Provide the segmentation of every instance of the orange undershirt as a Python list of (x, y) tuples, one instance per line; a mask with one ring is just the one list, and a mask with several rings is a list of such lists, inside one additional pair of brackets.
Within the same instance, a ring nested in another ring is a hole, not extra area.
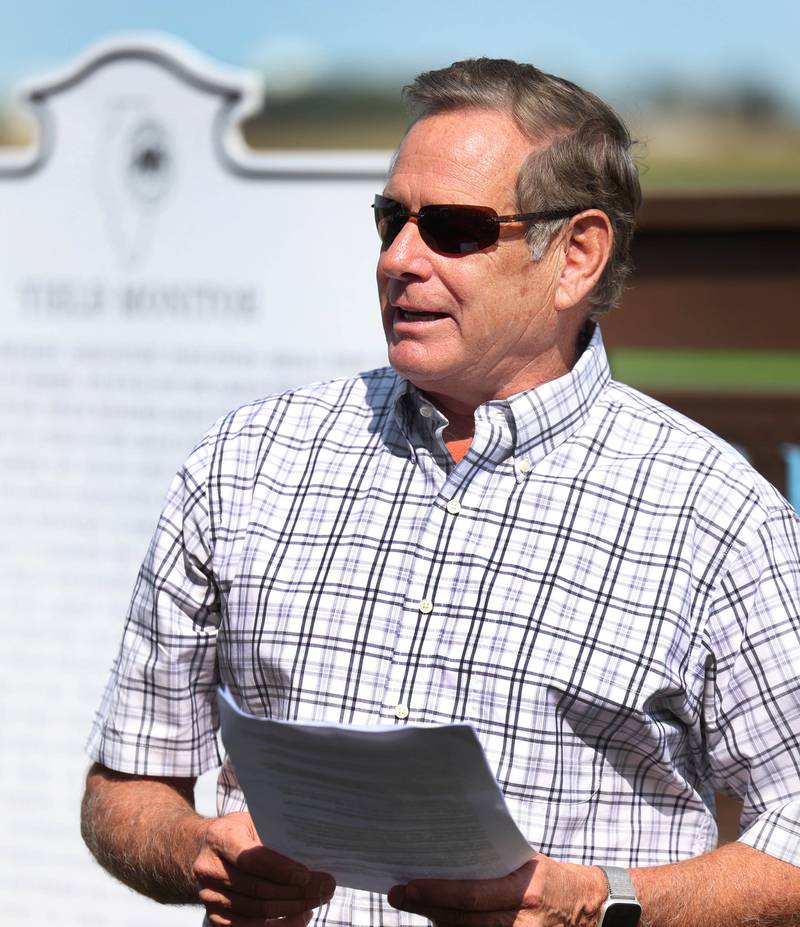
[(467, 436), (466, 438), (455, 440), (446, 440), (446, 446), (456, 464), (465, 456), (470, 446), (472, 438)]

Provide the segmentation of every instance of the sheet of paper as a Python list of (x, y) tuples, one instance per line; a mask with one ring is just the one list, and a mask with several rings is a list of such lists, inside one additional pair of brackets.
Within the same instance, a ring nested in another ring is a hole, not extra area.
[(392, 885), (416, 878), (492, 878), (510, 873), (534, 854), (512, 819), (473, 728), (467, 724), (428, 726), (415, 725), (364, 727), (273, 721), (243, 713), (225, 689), (218, 698), (222, 737), (247, 800), (257, 831), (264, 844), (313, 868), (330, 872), (341, 886), (387, 893)]

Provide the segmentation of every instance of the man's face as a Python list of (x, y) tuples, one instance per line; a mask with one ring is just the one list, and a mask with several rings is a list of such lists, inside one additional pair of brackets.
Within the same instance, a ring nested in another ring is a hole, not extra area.
[[(553, 246), (541, 262), (531, 262), (522, 224), (502, 225), (499, 243), (477, 253), (449, 256), (432, 251), (421, 239), (416, 224), (408, 221), (392, 244), (382, 248), (377, 267), (378, 290), (390, 362), (398, 372), (429, 393), (474, 407), (490, 398), (502, 398), (542, 382), (542, 360), (555, 350), (557, 314), (553, 305), (558, 263)], [(492, 206), (500, 215), (516, 213), (515, 184), (519, 168), (533, 147), (506, 114), (488, 110), (471, 109), (425, 117), (412, 128), (403, 143), (384, 193), (414, 211), (425, 205), (452, 204)]]

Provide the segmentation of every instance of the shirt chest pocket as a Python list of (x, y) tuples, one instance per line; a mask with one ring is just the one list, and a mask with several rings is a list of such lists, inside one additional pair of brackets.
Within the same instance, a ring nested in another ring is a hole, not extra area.
[[(664, 757), (667, 742), (679, 752), (684, 747), (685, 731), (679, 719), (666, 711), (656, 711), (669, 695), (681, 696), (679, 681), (667, 668), (666, 655), (657, 650), (644, 660), (637, 638), (625, 637), (623, 621), (607, 615), (603, 624), (561, 612), (560, 621), (507, 618), (504, 624), (496, 623), (474, 652), (485, 655), (479, 673), (473, 660), (466, 715), (479, 727), (491, 766), (508, 800), (529, 806), (531, 816), (549, 819), (553, 813), (534, 806), (558, 804), (562, 818), (569, 814), (577, 826), (582, 816), (597, 813), (597, 798), (602, 790), (651, 776)], [(655, 711), (660, 723), (650, 723)]]
[(588, 802), (599, 792), (605, 761), (605, 754), (602, 725), (592, 721), (593, 713), (584, 700), (572, 695), (552, 680), (546, 681), (537, 674), (504, 675), (500, 673), (472, 694), (469, 708), (470, 720), (478, 727), (493, 771), (507, 798), (525, 803), (538, 802), (577, 806)]
[(563, 620), (536, 619), (507, 613), (504, 621), (482, 622), (480, 634), (470, 641), (459, 639), (459, 664), (468, 650), (471, 655), (469, 674), (462, 672), (462, 703), (454, 705), (455, 717), (462, 716), (476, 725), (496, 777), (508, 798), (521, 801), (578, 805), (590, 802), (600, 789), (607, 766), (608, 744), (613, 742), (629, 712), (626, 705), (615, 700), (599, 655), (581, 639), (588, 625), (584, 617), (579, 634), (576, 624), (561, 613)]

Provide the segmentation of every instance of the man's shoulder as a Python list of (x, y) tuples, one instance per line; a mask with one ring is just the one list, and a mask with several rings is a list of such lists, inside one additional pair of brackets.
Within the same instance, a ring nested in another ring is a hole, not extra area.
[(727, 491), (752, 499), (761, 508), (785, 507), (789, 504), (772, 485), (747, 460), (745, 449), (735, 446), (693, 419), (658, 400), (628, 385), (612, 380), (600, 403), (600, 414), (613, 416), (613, 444), (622, 454), (652, 458), (675, 473), (678, 482), (685, 481), (697, 486), (701, 480), (709, 490), (725, 487)]
[(207, 445), (266, 436), (311, 435), (324, 424), (336, 431), (358, 431), (362, 422), (374, 423), (376, 417), (384, 418), (389, 411), (401, 381), (392, 367), (382, 367), (352, 375), (289, 388), (240, 405), (217, 420), (204, 436), (201, 443)]

